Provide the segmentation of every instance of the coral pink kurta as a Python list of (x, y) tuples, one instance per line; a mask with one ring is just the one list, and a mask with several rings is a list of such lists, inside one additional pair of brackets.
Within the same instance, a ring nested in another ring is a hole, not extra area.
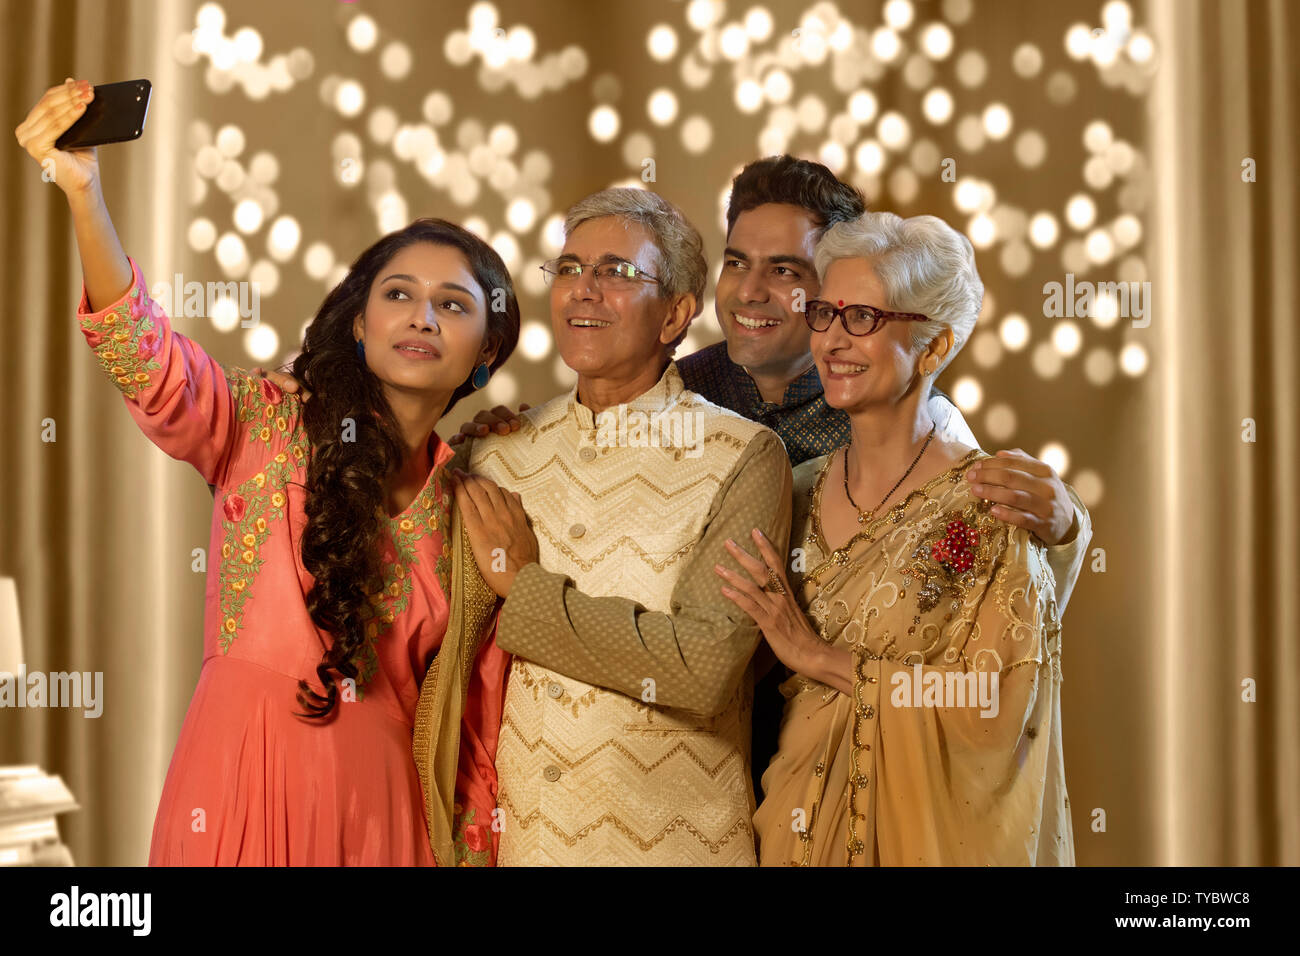
[[(427, 483), (410, 507), (390, 522), (384, 542), (385, 590), (370, 601), (367, 647), (353, 701), (340, 702), (332, 719), (323, 721), (295, 716), (297, 683), (306, 677), (319, 692), (315, 669), (329, 640), (310, 620), (305, 601), (313, 579), (300, 562), (308, 446), (298, 398), (237, 370), (226, 371), (189, 338), (174, 332), (133, 260), (134, 285), (120, 301), (93, 313), (83, 292), (78, 314), (83, 333), (144, 433), (169, 456), (191, 463), (216, 490), (208, 557), (203, 666), (167, 775), (155, 823), (150, 858), (152, 865), (247, 865), (433, 864), (419, 781), (412, 754), (412, 731), (420, 684), (447, 630), (450, 549), (443, 539), (451, 500), (441, 475), (452, 450), (435, 435), (430, 448), (434, 464)], [(458, 790), (457, 862), (486, 865), (495, 857), (490, 817), (497, 800), (493, 768), (508, 657), (489, 639), (478, 656), (462, 728)]]

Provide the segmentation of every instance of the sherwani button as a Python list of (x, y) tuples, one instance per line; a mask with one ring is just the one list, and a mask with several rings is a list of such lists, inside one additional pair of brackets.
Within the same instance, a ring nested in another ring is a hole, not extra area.
[(547, 689), (548, 696), (554, 699), (558, 699), (564, 695), (564, 687), (557, 682), (550, 682)]
[(591, 462), (596, 456), (596, 451), (594, 447), (588, 446), (583, 446), (578, 453), (580, 459), (585, 462)]
[(577, 538), (584, 536), (586, 530), (584, 525), (580, 523), (576, 523), (570, 527), (569, 532), (570, 536)]
[(561, 775), (561, 771), (556, 765), (548, 765), (543, 772), (545, 779), (549, 782), (557, 782)]

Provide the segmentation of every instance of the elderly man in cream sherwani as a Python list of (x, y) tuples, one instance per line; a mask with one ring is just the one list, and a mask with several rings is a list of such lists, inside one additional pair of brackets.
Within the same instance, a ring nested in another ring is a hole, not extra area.
[(576, 389), (524, 414), (519, 431), (475, 440), (469, 476), (456, 480), (472, 545), (486, 581), (505, 598), (496, 639), (512, 655), (497, 755), (500, 865), (755, 865), (749, 761), (751, 659), (761, 637), (755, 623), (722, 595), (714, 565), (736, 566), (724, 545), (730, 539), (752, 547), (755, 528), (785, 554), (790, 522), (792, 472), (776, 434), (685, 389), (671, 356), (701, 306), (707, 271), (700, 236), (675, 207), (650, 191), (612, 188), (583, 199), (567, 213), (563, 254), (544, 266), (551, 286), (552, 323), (559, 353), (578, 374)]

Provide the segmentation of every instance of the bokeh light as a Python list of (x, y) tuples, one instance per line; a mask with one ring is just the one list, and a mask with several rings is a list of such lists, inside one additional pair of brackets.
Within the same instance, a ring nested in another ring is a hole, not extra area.
[(1065, 357), (1074, 357), (1079, 351), (1082, 344), (1082, 336), (1078, 325), (1072, 321), (1066, 320), (1058, 323), (1053, 329), (1051, 339), (1053, 345), (1060, 354)]
[(1119, 364), (1122, 371), (1127, 375), (1134, 377), (1142, 375), (1148, 368), (1148, 356), (1144, 347), (1138, 343), (1127, 343), (1121, 350), (1119, 357)]
[(595, 108), (589, 116), (588, 129), (593, 138), (600, 142), (609, 142), (617, 135), (619, 128), (619, 115), (612, 107), (602, 105)]
[(1003, 345), (1009, 350), (1015, 352), (1021, 350), (1028, 343), (1030, 335), (1029, 325), (1022, 315), (1013, 313), (1006, 316), (999, 325), (999, 332)]
[(1041, 460), (1052, 467), (1059, 475), (1063, 476), (1068, 472), (1070, 460), (1069, 455), (1064, 445), (1058, 442), (1050, 442), (1042, 447), (1037, 456)]
[[(979, 413), (991, 441), (1009, 440), (1019, 426), (1003, 377), (1057, 378), (1073, 358), (1090, 388), (1119, 388), (1148, 369), (1146, 343), (1118, 341), (1120, 318), (1131, 314), (1124, 283), (1147, 281), (1146, 219), (1152, 176), (1140, 125), (1123, 108), (1083, 111), (1100, 86), (1142, 95), (1132, 81), (1155, 70), (1156, 46), (1129, 3), (1111, 0), (1099, 8), (1109, 41), (1092, 24), (1063, 22), (1004, 45), (978, 40), (971, 0), (889, 0), (868, 11), (817, 1), (793, 16), (764, 5), (690, 0), (635, 22), (636, 70), (575, 38), (557, 40), (532, 10), (478, 2), (429, 45), (419, 45), (383, 9), (339, 11), (334, 28), (341, 52), (302, 92), (323, 122), (330, 153), (318, 167), (293, 168), (281, 145), (237, 111), (189, 123), (181, 132), (188, 159), (179, 184), (192, 205), (185, 236), (189, 251), (212, 258), (225, 276), (248, 276), (265, 294), (292, 293), (292, 260), (315, 283), (338, 282), (348, 269), (333, 251), (329, 217), (303, 210), (298, 181), (319, 175), (337, 190), (328, 207), (384, 231), (406, 225), (412, 215), (448, 215), (488, 239), (515, 272), (524, 310), (545, 308), (546, 288), (537, 266), (563, 247), (562, 205), (574, 199), (567, 150), (528, 116), (576, 109), (593, 157), (610, 183), (658, 190), (681, 202), (714, 152), (729, 150), (726, 181), (704, 183), (709, 219), (722, 219), (729, 183), (749, 154), (793, 153), (818, 160), (865, 192), (875, 208), (941, 215), (971, 238), (988, 289), (979, 327), (955, 366), (950, 390), (962, 410)], [(205, 3), (169, 50), (178, 64), (200, 72), (209, 93), (276, 99), (313, 76), (318, 55), (305, 46), (277, 49), (277, 33), (227, 21), (219, 4)], [(1061, 281), (1061, 270), (1096, 280), (1091, 305), (1046, 321), (1034, 336), (1025, 315), (1038, 315), (1044, 281)], [(573, 377), (556, 364), (549, 324), (534, 312), (521, 331), (520, 354), (561, 386)], [(532, 389), (528, 375), (495, 375), (490, 390), (495, 397)], [(687, 341), (687, 349), (719, 340), (708, 308)], [(493, 112), (464, 97), (466, 88), (495, 99)], [(244, 351), (267, 350), (269, 338), (244, 335)], [(652, 158), (661, 184), (640, 178)]]
[(951, 393), (954, 403), (965, 413), (977, 411), (983, 401), (983, 389), (978, 380), (971, 376), (965, 376), (954, 382)]

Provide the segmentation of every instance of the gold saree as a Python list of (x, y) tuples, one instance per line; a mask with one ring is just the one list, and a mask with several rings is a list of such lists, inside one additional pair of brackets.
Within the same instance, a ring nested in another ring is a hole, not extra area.
[(831, 455), (808, 461), (796, 468), (792, 545), (804, 548), (804, 571), (791, 576), (800, 604), (824, 641), (852, 652), (856, 675), (854, 699), (796, 673), (780, 687), (787, 700), (776, 754), (762, 779), (764, 798), (754, 817), (761, 865), (1073, 865), (1074, 849), (1061, 746), (1060, 691), (1060, 629), (1052, 574), (1042, 545), (1026, 531), (997, 520), (971, 492), (962, 474), (984, 452), (974, 451), (831, 552), (820, 524), (821, 492)]

